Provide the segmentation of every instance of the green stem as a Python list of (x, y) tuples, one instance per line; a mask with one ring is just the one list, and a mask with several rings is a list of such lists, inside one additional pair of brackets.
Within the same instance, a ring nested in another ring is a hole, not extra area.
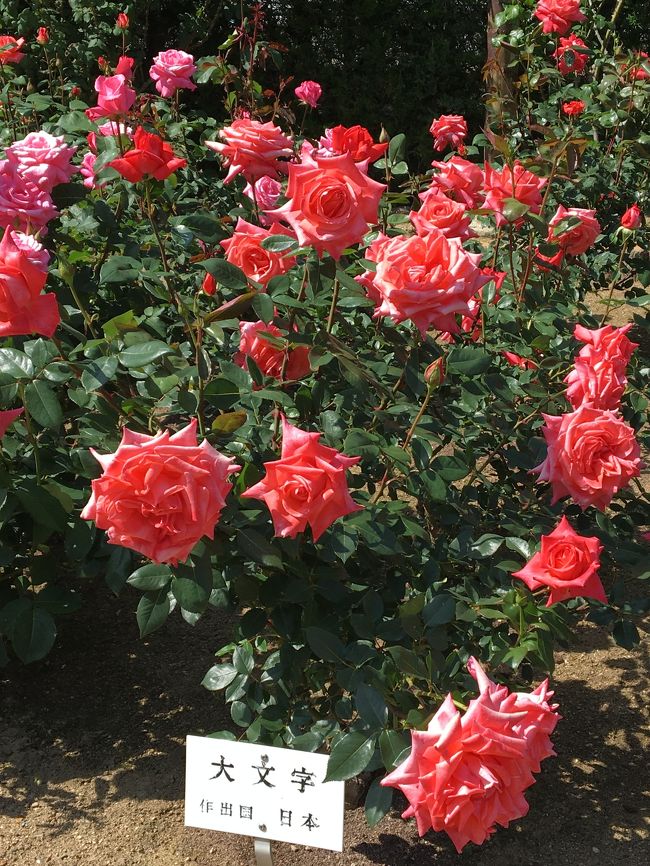
[(628, 244), (629, 238), (626, 238), (622, 247), (614, 277), (610, 284), (609, 291), (606, 303), (606, 309), (601, 319), (600, 326), (603, 327), (608, 317), (613, 297), (613, 293), (618, 282), (623, 260)]
[(329, 334), (332, 330), (336, 313), (336, 307), (338, 302), (340, 289), (340, 284), (338, 278), (335, 278), (333, 288), (333, 293), (326, 328), (326, 332)]
[(25, 385), (19, 384), (19, 394), (24, 410), (24, 417), (29, 439), (32, 445), (35, 465), (35, 470), (38, 484), (42, 484), (42, 471), (37, 438), (33, 430), (30, 414), (26, 404), (25, 395)]

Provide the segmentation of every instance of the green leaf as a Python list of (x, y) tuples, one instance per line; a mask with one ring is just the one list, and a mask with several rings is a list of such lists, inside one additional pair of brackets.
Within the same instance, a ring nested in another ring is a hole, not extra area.
[(345, 653), (345, 647), (341, 640), (334, 634), (324, 629), (315, 626), (306, 628), (305, 632), (308, 644), (317, 658), (326, 661), (342, 664), (346, 664)]
[(213, 214), (207, 213), (195, 213), (182, 216), (177, 216), (171, 220), (171, 224), (179, 231), (187, 230), (200, 240), (212, 246), (229, 235), (224, 229), (219, 217)]
[(530, 206), (514, 198), (506, 198), (503, 202), (502, 212), (505, 219), (509, 222), (514, 222), (523, 217), (528, 213)]
[(197, 562), (193, 566), (178, 566), (177, 575), (173, 578), (171, 588), (172, 593), (184, 610), (196, 613), (202, 613), (207, 607), (212, 589), (212, 571), (209, 556)]
[(425, 605), (422, 612), (422, 616), (427, 627), (433, 627), (446, 624), (455, 620), (456, 600), (450, 595), (446, 594), (442, 594), (433, 598), (432, 601)]
[(459, 374), (467, 377), (474, 376), (486, 371), (491, 366), (491, 358), (489, 354), (481, 348), (475, 347), (462, 347), (458, 348), (453, 348), (448, 354), (446, 368), (449, 375)]
[(254, 659), (253, 648), (249, 642), (245, 642), (235, 648), (233, 655), (233, 662), (235, 669), (238, 673), (248, 675), (253, 671), (255, 664)]
[(213, 666), (208, 670), (203, 679), (201, 684), (207, 689), (211, 691), (216, 691), (226, 688), (234, 680), (237, 675), (237, 671), (233, 665), (229, 663), (222, 663)]
[(25, 353), (15, 349), (9, 348), (2, 348), (0, 351), (0, 374), (1, 374), (13, 380), (32, 379), (34, 374), (34, 370), (32, 362)]
[(169, 615), (171, 609), (167, 589), (163, 588), (155, 592), (150, 592), (146, 594), (141, 598), (136, 611), (136, 615), (140, 633), (140, 637), (144, 637), (162, 626)]
[(369, 726), (371, 730), (381, 730), (385, 725), (388, 718), (388, 709), (385, 701), (382, 695), (374, 688), (366, 684), (361, 684), (355, 694), (355, 702), (357, 711), (363, 722)]
[(388, 786), (382, 786), (379, 779), (374, 779), (366, 795), (365, 806), (365, 815), (368, 826), (373, 827), (377, 825), (385, 816), (389, 811), (392, 805), (394, 789)]
[(500, 548), (504, 541), (504, 537), (491, 534), (484, 534), (477, 540), (470, 545), (469, 552), (472, 557), (478, 558), (482, 558), (491, 556)]
[(26, 608), (19, 614), (14, 623), (11, 636), (12, 647), (21, 661), (25, 664), (40, 660), (49, 652), (53, 645), (57, 634), (56, 625), (52, 615), (45, 609), (35, 606)]
[(274, 315), (274, 305), (270, 296), (265, 293), (258, 293), (253, 299), (252, 305), (255, 312), (264, 323), (268, 323), (272, 322)]
[(238, 385), (229, 380), (222, 377), (218, 377), (209, 382), (205, 388), (204, 393), (204, 398), (210, 405), (222, 410), (227, 410), (240, 400), (240, 390)]
[(116, 373), (118, 368), (118, 358), (109, 356), (98, 358), (87, 363), (81, 377), (81, 383), (87, 391), (93, 391), (102, 387), (112, 380)]
[(379, 740), (380, 752), (385, 768), (390, 772), (407, 758), (410, 753), (411, 748), (410, 735), (405, 732), (390, 730), (384, 730), (380, 735)]
[(241, 269), (222, 258), (210, 258), (200, 262), (201, 266), (211, 274), (220, 285), (235, 290), (241, 290), (248, 287), (248, 279)]
[(375, 734), (369, 737), (365, 734), (358, 732), (354, 732), (343, 735), (333, 748), (328, 761), (327, 773), (324, 781), (345, 781), (362, 772), (370, 762), (374, 752), (376, 740)]
[(142, 272), (142, 263), (136, 259), (127, 256), (113, 255), (101, 267), (99, 278), (100, 285), (111, 283), (125, 283), (137, 280)]
[(37, 379), (25, 386), (25, 405), (32, 418), (41, 426), (47, 429), (58, 429), (63, 420), (63, 413), (57, 397), (46, 382)]
[(613, 631), (613, 636), (616, 644), (628, 650), (631, 650), (640, 643), (639, 631), (634, 623), (628, 620), (619, 620), (614, 624)]
[(458, 456), (453, 455), (449, 456), (442, 456), (435, 459), (432, 464), (432, 469), (445, 481), (454, 481), (459, 480), (467, 476), (470, 470), (466, 463)]
[(128, 578), (126, 582), (137, 589), (147, 592), (153, 592), (167, 587), (173, 576), (173, 574), (169, 567), (159, 564), (149, 564), (135, 570)]
[(237, 540), (238, 545), (244, 554), (259, 563), (268, 567), (277, 568), (282, 568), (282, 561), (280, 552), (259, 533), (252, 529), (238, 529)]
[(129, 346), (119, 353), (118, 357), (121, 364), (128, 368), (141, 368), (151, 363), (155, 360), (166, 355), (173, 354), (174, 350), (167, 344), (159, 340), (151, 340)]
[(216, 417), (212, 423), (211, 428), (214, 431), (222, 435), (228, 435), (234, 432), (246, 423), (247, 417), (247, 412), (243, 410), (233, 412), (225, 413)]
[(271, 235), (265, 238), (261, 242), (261, 246), (266, 250), (273, 252), (284, 252), (295, 249), (298, 249), (299, 245), (296, 239), (283, 234)]

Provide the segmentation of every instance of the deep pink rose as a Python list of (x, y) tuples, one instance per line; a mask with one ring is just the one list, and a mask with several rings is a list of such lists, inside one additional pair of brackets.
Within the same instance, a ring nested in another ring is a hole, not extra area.
[(543, 33), (551, 33), (556, 32), (562, 35), (566, 34), (571, 27), (573, 23), (578, 23), (586, 20), (586, 16), (580, 11), (580, 0), (540, 0), (533, 14), (543, 23)]
[(246, 196), (257, 205), (259, 222), (263, 225), (268, 227), (272, 224), (273, 220), (266, 212), (276, 207), (278, 200), (282, 194), (282, 185), (280, 181), (268, 176), (263, 176), (253, 183), (247, 183), (243, 191)]
[(166, 98), (172, 97), (178, 89), (196, 90), (196, 84), (190, 79), (197, 69), (192, 55), (180, 50), (170, 49), (156, 54), (149, 72), (150, 76), (155, 82), (156, 91)]
[(309, 80), (301, 83), (294, 91), (296, 96), (300, 101), (314, 109), (315, 109), (322, 95), (322, 89), (321, 85), (314, 81)]
[(581, 74), (584, 70), (588, 62), (588, 54), (580, 52), (578, 49), (587, 47), (585, 42), (574, 34), (570, 34), (569, 37), (560, 37), (559, 42), (559, 46), (553, 55), (557, 62), (559, 71), (563, 75), (567, 75), (571, 73), (577, 74)]
[(634, 203), (627, 209), (621, 218), (621, 226), (629, 230), (634, 230), (640, 227), (643, 223), (643, 215), (640, 209), (636, 203)]
[(553, 693), (548, 691), (548, 680), (531, 693), (512, 693), (491, 681), (475, 659), (469, 658), (467, 669), (478, 681), (480, 692), (462, 716), (456, 708), (451, 693), (447, 696), (425, 731), (412, 730), (412, 749), (409, 757), (382, 781), (381, 785), (399, 788), (410, 803), (402, 818), (415, 817), (419, 834), (423, 835), (430, 829), (447, 832), (459, 853), (469, 841), (480, 845), (495, 832), (497, 823), (504, 827), (529, 812), (523, 791), (536, 781), (532, 773), (540, 771), (540, 761), (554, 754), (550, 738), (559, 718), (555, 705), (548, 703)]
[(18, 409), (4, 410), (0, 410), (0, 440), (4, 436), (8, 428), (23, 412), (23, 407)]
[(295, 231), (301, 246), (313, 246), (321, 256), (325, 250), (335, 259), (339, 259), (345, 248), (361, 241), (369, 226), (377, 223), (379, 201), (386, 186), (368, 177), (355, 163), (351, 155), (345, 154), (327, 157), (315, 156), (306, 163), (289, 165), (288, 202), (268, 214), (289, 223)]
[(240, 344), (239, 351), (234, 357), (234, 362), (244, 369), (247, 369), (246, 358), (251, 357), (264, 375), (281, 380), (285, 354), (287, 359), (284, 379), (292, 381), (300, 380), (310, 373), (309, 346), (298, 346), (289, 349), (290, 339), (277, 326), (260, 321), (254, 322), (243, 322), (239, 324), (240, 334)]
[(55, 136), (43, 131), (29, 133), (24, 139), (14, 143), (6, 148), (6, 157), (10, 164), (14, 165), (23, 178), (27, 179), (43, 190), (51, 192), (54, 186), (68, 182), (77, 169), (70, 162), (76, 151), (76, 147), (67, 146), (63, 136)]
[[(548, 242), (558, 244), (565, 253), (572, 255), (579, 255), (587, 251), (593, 244), (601, 232), (601, 227), (597, 219), (595, 210), (576, 208), (565, 208), (561, 204), (549, 223)], [(570, 228), (566, 226), (568, 220), (579, 220), (578, 224)]]
[(220, 244), (226, 252), (227, 261), (239, 267), (247, 277), (261, 284), (266, 287), (272, 278), (283, 274), (289, 271), (295, 263), (295, 257), (288, 256), (283, 252), (278, 252), (264, 249), (261, 242), (272, 235), (285, 235), (291, 238), (295, 237), (291, 231), (277, 223), (273, 223), (268, 230), (250, 223), (239, 217), (233, 236)]
[(96, 184), (94, 166), (97, 159), (97, 155), (91, 152), (87, 152), (84, 156), (81, 164), (79, 170), (84, 179), (83, 184), (86, 188), (91, 189), (102, 188), (106, 186), (106, 183), (102, 184)]
[(7, 228), (0, 243), (0, 337), (40, 334), (49, 338), (53, 335), (60, 321), (60, 317), (56, 297), (53, 293), (41, 294), (47, 280), (47, 259), (43, 256), (45, 252), (37, 241), (28, 238)]
[(127, 81), (131, 81), (133, 76), (133, 72), (135, 61), (131, 56), (122, 55), (119, 59), (114, 71), (114, 75), (123, 75)]
[(626, 335), (633, 325), (629, 324), (620, 328), (608, 325), (596, 330), (591, 330), (577, 325), (574, 332), (575, 337), (585, 343), (575, 360), (574, 367), (564, 380), (567, 385), (567, 398), (574, 409), (587, 402), (594, 408), (616, 410), (627, 385), (626, 368), (632, 354), (639, 345), (630, 341)]
[(431, 166), (438, 172), (431, 178), (431, 188), (437, 186), (455, 200), (466, 204), (468, 208), (475, 208), (479, 206), (483, 198), (482, 194), (484, 178), (484, 172), (481, 167), (459, 156), (454, 156), (443, 162), (434, 161)]
[(418, 211), (411, 211), (409, 217), (418, 235), (423, 236), (434, 230), (441, 231), (447, 238), (457, 238), (464, 241), (476, 235), (470, 227), (471, 217), (467, 215), (467, 205), (454, 201), (446, 195), (442, 193), (438, 187), (434, 187), (419, 196), (422, 201), (422, 205)]
[(26, 231), (44, 228), (51, 219), (59, 215), (49, 192), (36, 185), (33, 181), (26, 177), (8, 160), (0, 160), (0, 227), (10, 227)]
[(443, 115), (433, 120), (429, 131), (434, 138), (434, 149), (438, 151), (442, 151), (449, 145), (456, 149), (461, 148), (468, 131), (467, 124), (463, 116), (458, 115)]
[(118, 118), (127, 114), (135, 101), (136, 95), (135, 90), (129, 87), (127, 78), (122, 73), (111, 76), (99, 76), (95, 82), (95, 90), (97, 94), (97, 106), (88, 109), (84, 112), (90, 120), (95, 121), (101, 118)]
[(526, 169), (520, 162), (516, 161), (513, 169), (505, 165), (500, 171), (486, 163), (484, 186), (486, 195), (483, 207), (491, 209), (495, 212), (496, 222), (499, 227), (511, 221), (515, 222), (518, 220), (508, 220), (504, 212), (508, 200), (514, 200), (528, 207), (529, 212), (536, 214), (540, 212), (542, 200), (542, 190), (548, 180), (539, 177)]
[(281, 459), (265, 463), (266, 475), (261, 481), (243, 493), (242, 497), (264, 500), (271, 513), (276, 536), (292, 538), (306, 530), (308, 524), (311, 528), (315, 542), (336, 519), (362, 509), (351, 498), (346, 479), (346, 470), (360, 461), (360, 457), (348, 457), (335, 450), (319, 443), (320, 434), (316, 432), (308, 433), (290, 424), (283, 415), (282, 420), (283, 437)]
[(575, 597), (589, 597), (608, 603), (598, 572), (600, 565), (600, 556), (603, 546), (597, 537), (585, 537), (576, 533), (564, 515), (556, 528), (548, 535), (543, 535), (541, 539), (541, 548), (523, 568), (512, 574), (527, 585), (532, 592), (546, 586), (550, 590), (547, 602), (547, 606)]
[(532, 471), (539, 475), (539, 482), (549, 481), (552, 486), (552, 504), (569, 495), (583, 510), (591, 505), (600, 510), (604, 510), (618, 490), (626, 486), (632, 478), (640, 474), (640, 448), (633, 429), (617, 414), (612, 411), (592, 408), (589, 404), (583, 404), (575, 411), (559, 416), (543, 415), (546, 423), (542, 431), (547, 444), (547, 455), (544, 461)]
[(101, 455), (90, 449), (104, 471), (101, 477), (92, 481), (92, 495), (81, 514), (82, 519), (94, 521), (99, 529), (107, 530), (109, 543), (136, 550), (154, 562), (175, 564), (185, 561), (198, 541), (205, 536), (213, 539), (214, 529), (232, 486), (227, 479), (230, 474), (238, 472), (240, 467), (215, 449), (205, 440), (198, 446), (196, 433), (197, 423), (193, 418), (188, 425), (172, 435), (166, 430), (151, 436), (124, 429), (121, 443), (113, 454)]
[(376, 272), (369, 277), (372, 288), (367, 294), (378, 306), (374, 317), (388, 316), (397, 323), (410, 319), (424, 336), (430, 327), (451, 333), (458, 333), (457, 315), (471, 315), (469, 302), (492, 277), (482, 272), (479, 266), (481, 255), (467, 253), (458, 240), (448, 239), (440, 232), (433, 231), (425, 236), (397, 236), (390, 239), (381, 234), (367, 251), (367, 257), (377, 262)]
[(21, 37), (17, 39), (15, 37), (7, 35), (0, 35), (0, 66), (3, 65), (18, 63), (23, 59), (25, 55), (21, 50), (25, 43), (25, 39)]
[(224, 142), (206, 141), (206, 146), (219, 154), (223, 159), (229, 170), (224, 182), (229, 183), (239, 172), (250, 183), (266, 175), (276, 179), (280, 172), (286, 172), (286, 161), (293, 156), (293, 140), (284, 134), (281, 129), (270, 122), (265, 123), (245, 118), (232, 121), (231, 126), (222, 128), (219, 133)]

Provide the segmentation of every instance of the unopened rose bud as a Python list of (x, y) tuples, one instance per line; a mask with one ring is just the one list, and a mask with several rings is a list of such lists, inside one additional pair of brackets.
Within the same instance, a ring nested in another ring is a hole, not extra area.
[(99, 56), (97, 61), (100, 70), (104, 73), (110, 73), (110, 67), (108, 61), (103, 56)]
[(385, 129), (382, 124), (381, 132), (379, 138), (379, 142), (382, 143), (386, 143), (390, 141), (390, 136), (386, 129)]
[(116, 24), (117, 28), (121, 30), (126, 30), (129, 26), (129, 19), (127, 14), (123, 12), (120, 12), (117, 17)]
[(434, 390), (441, 386), (445, 378), (445, 366), (443, 357), (439, 357), (427, 367), (424, 374), (424, 378), (429, 390)]
[(634, 230), (640, 227), (643, 221), (643, 216), (641, 211), (637, 204), (633, 204), (626, 210), (621, 219), (621, 226), (629, 230)]
[(70, 93), (71, 97), (78, 97), (81, 93), (81, 89), (78, 85), (74, 85), (71, 89)]
[(202, 289), (204, 293), (210, 296), (214, 295), (216, 291), (216, 283), (215, 279), (211, 273), (206, 272), (202, 285)]
[(46, 27), (39, 27), (37, 32), (36, 41), (39, 45), (44, 46), (49, 42), (49, 33)]

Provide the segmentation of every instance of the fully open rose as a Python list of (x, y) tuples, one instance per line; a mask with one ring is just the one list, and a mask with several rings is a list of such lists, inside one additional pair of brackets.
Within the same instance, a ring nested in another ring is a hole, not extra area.
[(273, 277), (281, 275), (290, 270), (295, 264), (295, 258), (284, 253), (265, 249), (262, 245), (263, 240), (274, 235), (286, 235), (290, 237), (294, 237), (292, 232), (277, 223), (273, 223), (268, 230), (250, 223), (239, 217), (235, 231), (232, 237), (221, 242), (221, 246), (226, 250), (226, 259), (241, 269), (246, 276), (266, 286)]
[(67, 146), (63, 136), (55, 136), (43, 131), (30, 133), (23, 139), (6, 148), (6, 155), (10, 164), (14, 165), (22, 177), (29, 180), (41, 189), (51, 192), (55, 185), (68, 182), (78, 168), (71, 165), (71, 158), (75, 155), (76, 147)]
[(468, 208), (474, 208), (479, 206), (483, 198), (484, 171), (481, 167), (459, 156), (454, 156), (446, 161), (433, 161), (432, 166), (436, 171), (431, 180), (431, 188), (437, 187), (456, 201), (464, 203)]
[(553, 55), (556, 59), (560, 73), (565, 76), (572, 73), (579, 74), (583, 72), (589, 60), (589, 55), (578, 50), (587, 47), (584, 41), (573, 34), (568, 37), (560, 37), (559, 42), (559, 46)]
[(463, 242), (475, 235), (470, 227), (471, 218), (467, 213), (467, 208), (465, 204), (454, 201), (435, 187), (419, 195), (422, 203), (418, 211), (411, 211), (409, 217), (415, 228), (417, 234), (423, 236), (437, 229), (449, 238), (457, 238)]
[(348, 128), (342, 125), (337, 126), (326, 130), (326, 134), (320, 140), (321, 150), (328, 151), (334, 154), (350, 154), (356, 163), (367, 163), (376, 161), (384, 154), (388, 147), (388, 142), (376, 143), (368, 130), (364, 127), (357, 125)]
[(533, 15), (542, 22), (543, 33), (558, 33), (562, 35), (568, 32), (573, 23), (581, 22), (586, 20), (586, 16), (580, 10), (581, 0), (539, 0)]
[(575, 360), (573, 368), (564, 380), (567, 384), (567, 398), (574, 408), (586, 402), (597, 408), (613, 410), (618, 408), (627, 384), (626, 368), (633, 352), (638, 346), (625, 336), (633, 325), (628, 325), (618, 328), (608, 325), (596, 330), (591, 330), (577, 325), (573, 334), (585, 343)]
[[(573, 255), (579, 255), (587, 251), (593, 244), (601, 232), (601, 227), (597, 219), (595, 209), (567, 208), (560, 205), (549, 223), (548, 242), (559, 244), (564, 252)], [(576, 223), (574, 226), (569, 223)]]
[(0, 245), (0, 337), (39, 334), (51, 338), (60, 322), (59, 310), (56, 297), (53, 293), (41, 294), (47, 280), (47, 252), (34, 239), (6, 229)]
[(224, 182), (228, 183), (240, 172), (250, 184), (264, 176), (277, 178), (280, 172), (286, 171), (286, 162), (293, 154), (293, 146), (292, 139), (284, 134), (281, 129), (270, 122), (264, 123), (254, 120), (244, 118), (233, 121), (231, 125), (223, 128), (219, 133), (223, 141), (205, 141), (206, 146), (220, 155), (229, 170)]
[(150, 76), (155, 82), (156, 90), (165, 98), (173, 96), (178, 89), (196, 90), (196, 86), (191, 79), (197, 68), (192, 55), (180, 50), (170, 49), (157, 54), (149, 71)]
[(194, 418), (187, 426), (172, 435), (166, 430), (151, 436), (124, 429), (121, 443), (114, 454), (102, 455), (90, 449), (104, 471), (100, 478), (92, 481), (92, 494), (81, 515), (83, 519), (94, 521), (99, 528), (106, 530), (109, 542), (137, 551), (155, 562), (176, 564), (187, 559), (196, 543), (204, 536), (211, 538), (231, 487), (228, 476), (239, 471), (239, 466), (217, 451), (205, 440), (198, 446), (196, 434), (197, 423)]
[(240, 344), (239, 351), (233, 358), (234, 362), (247, 370), (246, 358), (251, 357), (264, 375), (280, 380), (299, 380), (310, 372), (309, 346), (299, 346), (288, 348), (289, 339), (276, 325), (259, 322), (240, 322)]
[(508, 202), (513, 200), (522, 205), (526, 206), (531, 213), (536, 214), (540, 212), (542, 201), (542, 190), (547, 182), (546, 178), (539, 177), (526, 169), (520, 162), (516, 161), (512, 169), (507, 165), (499, 170), (489, 165), (485, 165), (485, 174), (484, 187), (486, 195), (483, 207), (493, 210), (495, 214), (497, 226), (502, 226), (517, 219), (509, 216), (507, 209)]
[(184, 159), (176, 156), (170, 144), (164, 141), (157, 134), (148, 132), (141, 127), (136, 130), (134, 137), (135, 147), (129, 150), (122, 156), (107, 164), (115, 169), (127, 180), (134, 183), (142, 180), (148, 176), (162, 181), (178, 169), (185, 167), (188, 162)]

